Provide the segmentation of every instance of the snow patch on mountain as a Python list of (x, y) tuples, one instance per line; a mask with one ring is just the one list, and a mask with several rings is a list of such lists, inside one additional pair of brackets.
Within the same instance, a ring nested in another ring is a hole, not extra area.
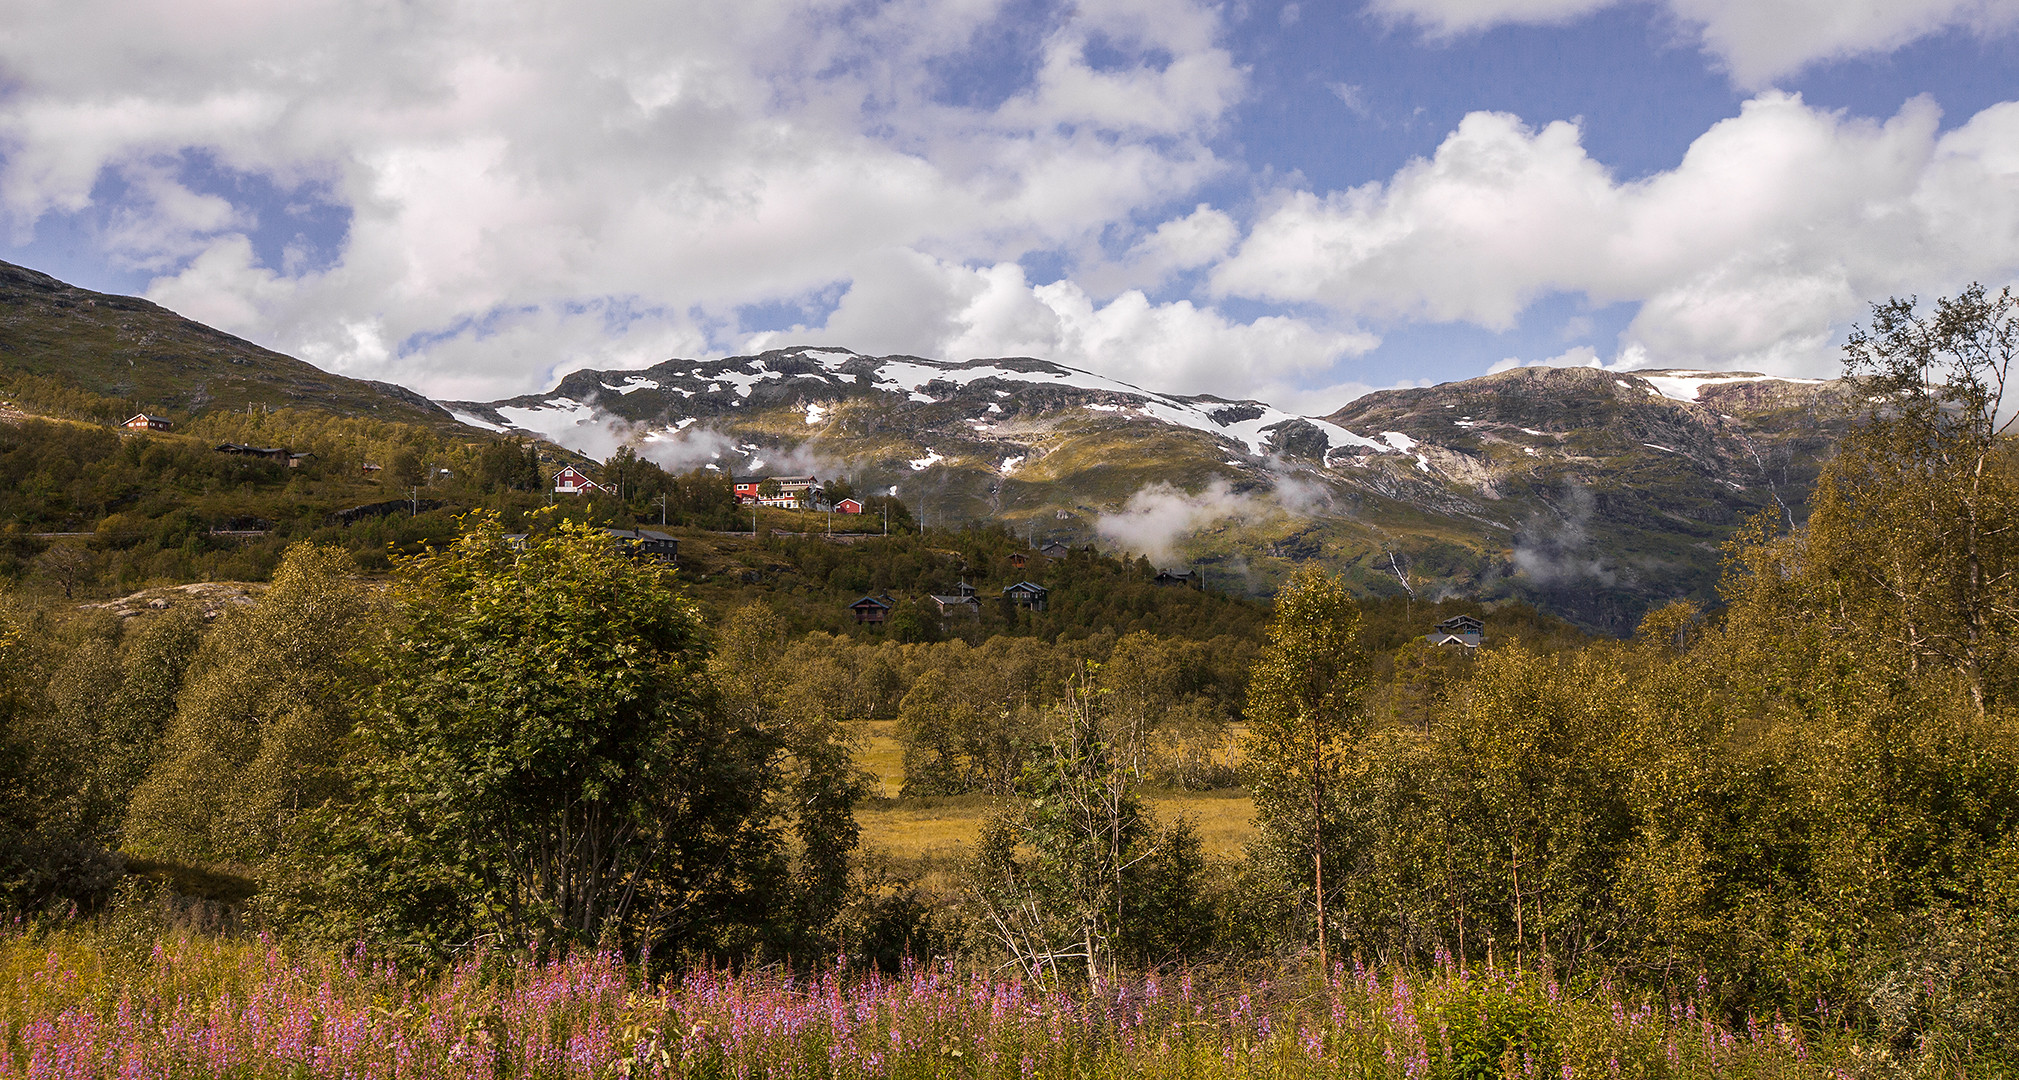
[(1825, 380), (1803, 379), (1741, 372), (1672, 371), (1659, 374), (1646, 374), (1637, 376), (1654, 387), (1662, 396), (1681, 401), (1697, 401), (1703, 389), (1708, 386), (1747, 382), (1779, 382), (1815, 385)]
[(509, 430), (508, 428), (491, 422), (468, 412), (451, 409), (449, 414), (456, 420), (467, 425), (494, 432), (504, 432)]

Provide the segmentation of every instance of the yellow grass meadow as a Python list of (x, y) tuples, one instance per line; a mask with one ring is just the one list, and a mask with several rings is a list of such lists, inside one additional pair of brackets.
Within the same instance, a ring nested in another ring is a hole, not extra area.
[[(869, 800), (857, 808), (863, 843), (881, 851), (900, 864), (926, 872), (951, 866), (973, 842), (991, 803), (985, 796), (895, 800), (904, 782), (902, 752), (893, 721), (873, 721), (856, 724), (858, 765), (877, 778)], [(1206, 854), (1216, 857), (1237, 858), (1254, 834), (1252, 799), (1241, 789), (1202, 792), (1159, 792), (1146, 794), (1144, 800), (1161, 818), (1188, 817), (1193, 821)]]

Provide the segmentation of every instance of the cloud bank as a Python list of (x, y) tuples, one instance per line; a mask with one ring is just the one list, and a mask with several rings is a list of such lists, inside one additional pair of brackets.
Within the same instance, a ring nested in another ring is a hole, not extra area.
[(1641, 305), (1621, 341), (1621, 354), (1664, 366), (1751, 367), (1781, 374), (1824, 374), (1836, 368), (1832, 339), (1872, 301), (1889, 295), (1951, 291), (1973, 279), (2004, 281), (2019, 267), (2019, 102), (1992, 106), (1946, 133), (1933, 103), (1916, 98), (1883, 123), (1812, 109), (1797, 95), (1772, 92), (1755, 98), (1695, 141), (1677, 168), (1639, 180), (1620, 182), (1584, 151), (1577, 126), (1561, 120), (1534, 130), (1506, 113), (1473, 113), (1428, 158), (1411, 162), (1387, 181), (1327, 195), (1286, 191), (1211, 279), (1219, 294), (1322, 304), (1347, 317), (1469, 322), (1492, 328), (1509, 328), (1536, 299), (1555, 293), (1579, 293), (1598, 305), (1630, 300)]
[[(743, 305), (800, 302), (840, 286), (873, 293), (877, 276), (909, 261), (989, 268), (1033, 250), (1077, 249), (1228, 169), (1208, 146), (1245, 90), (1245, 76), (1219, 42), (1220, 14), (1203, 0), (1084, 0), (1049, 11), (1026, 77), (1000, 100), (964, 100), (953, 72), (989, 59), (994, 31), (1031, 13), (1004, 0), (890, 2), (589, 0), (581, 4), (365, 5), (319, 0), (272, 9), (230, 1), (31, 4), (1, 37), (0, 211), (17, 240), (42, 219), (116, 202), (120, 224), (100, 237), (125, 265), (162, 271), (149, 296), (188, 314), (352, 375), (403, 379), (443, 397), (518, 393), (574, 366), (624, 367), (734, 342)], [(1149, 281), (1225, 251), (1231, 222), (1207, 212), (1152, 230), (1134, 268)], [(332, 244), (292, 243), (278, 259), (255, 244), (306, 208), (348, 220)], [(1133, 317), (1148, 334), (1199, 314), (1154, 304)], [(1283, 329), (1206, 319), (1215, 333), (1276, 343)]]
[[(2019, 23), (2019, 4), (2011, 0), (1658, 0), (1672, 18), (1726, 68), (1739, 86), (1758, 89), (1816, 63), (1889, 52), (1921, 39), (1957, 29), (1985, 35), (2008, 32)], [(1372, 0), (1371, 10), (1420, 25), (1439, 36), (1484, 30), (1502, 24), (1559, 24), (1621, 3), (1625, 0)]]
[[(116, 264), (152, 275), (150, 299), (344, 374), (404, 382), (443, 399), (489, 399), (545, 388), (560, 373), (807, 342), (954, 358), (1034, 354), (1162, 390), (1260, 398), (1321, 413), (1367, 385), (1358, 361), (1407, 324), (1464, 322), (1502, 331), (1553, 295), (1638, 306), (1619, 342), (1564, 339), (1617, 366), (1751, 367), (1786, 375), (1829, 374), (1841, 332), (1873, 299), (2007, 281), (2019, 268), (2019, 102), (1993, 106), (1945, 130), (1934, 104), (1917, 98), (1883, 121), (1815, 109), (1793, 94), (1763, 92), (1697, 138), (1674, 170), (1624, 181), (1587, 153), (1576, 122), (1475, 111), (1429, 155), (1367, 185), (1332, 192), (1228, 158), (1253, 81), (1226, 43), (1245, 6), (1201, 0), (757, 0), (731, 5), (698, 0), (514, 0), (447, 6), (308, 0), (278, 8), (236, 0), (27, 1), (0, 32), (0, 229), (19, 244), (42, 224), (79, 222)], [(1949, 29), (1996, 35), (2019, 25), (2019, 0), (1658, 0), (1746, 87), (1830, 58), (1874, 55)], [(1630, 0), (1375, 0), (1374, 11), (1446, 36), (1508, 23), (1557, 23)], [(1343, 107), (1364, 108), (1361, 86), (1333, 83)]]
[(1095, 523), (1096, 536), (1124, 550), (1139, 553), (1164, 566), (1174, 566), (1182, 539), (1221, 521), (1254, 522), (1285, 516), (1306, 517), (1331, 506), (1331, 494), (1321, 483), (1284, 474), (1274, 475), (1274, 487), (1266, 492), (1235, 491), (1225, 480), (1215, 480), (1198, 492), (1187, 492), (1163, 481), (1137, 490), (1119, 511), (1101, 515)]

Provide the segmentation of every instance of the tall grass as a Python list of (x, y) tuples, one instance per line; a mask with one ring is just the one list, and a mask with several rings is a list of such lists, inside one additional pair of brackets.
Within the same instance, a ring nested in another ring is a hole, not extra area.
[(964, 1080), (1389, 1077), (1424, 1080), (1448, 1077), (1816, 1077), (1841, 1075), (1810, 1054), (1802, 1034), (1779, 1022), (1726, 1030), (1683, 1004), (1671, 1007), (1568, 994), (1537, 976), (1501, 972), (1445, 971), (1417, 976), (1341, 968), (1331, 980), (1214, 983), (1186, 973), (1130, 979), (1093, 992), (1044, 989), (943, 963), (921, 964), (893, 977), (872, 972), (698, 971), (654, 986), (612, 956), (583, 955), (545, 964), (478, 959), (426, 977), (411, 977), (355, 954), (296, 953), (268, 941), (189, 936), (123, 945), (82, 930), (0, 938), (0, 1074), (9, 1077), (290, 1078), (505, 1077), (880, 1078)]

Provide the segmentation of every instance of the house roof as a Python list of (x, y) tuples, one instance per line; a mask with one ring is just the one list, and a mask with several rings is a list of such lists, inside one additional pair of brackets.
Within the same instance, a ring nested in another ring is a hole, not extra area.
[(605, 527), (603, 531), (613, 536), (629, 539), (652, 542), (667, 543), (677, 542), (677, 538), (667, 533), (656, 530), (637, 528), (628, 529), (612, 527)]
[(894, 607), (894, 602), (886, 597), (866, 596), (848, 605), (851, 608), (873, 607), (888, 609)]
[(1024, 581), (1008, 586), (1003, 590), (1005, 594), (1018, 591), (1028, 592), (1038, 594), (1044, 594), (1048, 592), (1047, 588), (1039, 584), (1027, 581)]
[(164, 417), (155, 416), (151, 414), (139, 413), (124, 422), (130, 424), (136, 421), (143, 421), (153, 423), (169, 423), (170, 421)]
[(1476, 633), (1483, 630), (1483, 621), (1471, 615), (1457, 615), (1436, 624), (1435, 629), (1447, 633), (1464, 633), (1469, 632)]

